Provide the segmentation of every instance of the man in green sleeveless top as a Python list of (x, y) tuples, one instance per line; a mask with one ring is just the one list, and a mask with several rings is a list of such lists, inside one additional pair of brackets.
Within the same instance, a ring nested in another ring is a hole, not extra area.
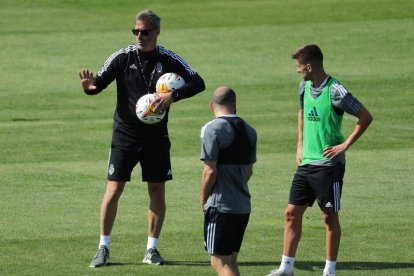
[[(326, 264), (323, 272), (323, 276), (331, 276), (336, 274), (336, 264), (339, 248), (341, 233), (338, 213), (340, 209), (340, 200), (345, 168), (345, 151), (361, 136), (371, 123), (373, 119), (369, 111), (333, 77), (326, 73), (323, 66), (323, 53), (317, 45), (311, 44), (302, 47), (292, 54), (292, 58), (296, 60), (297, 71), (303, 79), (299, 88), (299, 97), (300, 109), (298, 115), (298, 141), (296, 159), (298, 167), (293, 179), (289, 197), (289, 203), (285, 212), (285, 223), (283, 253), (280, 267), (268, 274), (272, 276), (281, 275), (294, 275), (293, 270), (296, 252), (301, 236), (303, 215), (307, 207), (311, 207), (316, 200), (322, 212), (322, 216), (325, 223), (326, 237)], [(344, 112), (354, 116), (359, 119), (349, 137), (343, 137), (341, 130), (342, 119)]]

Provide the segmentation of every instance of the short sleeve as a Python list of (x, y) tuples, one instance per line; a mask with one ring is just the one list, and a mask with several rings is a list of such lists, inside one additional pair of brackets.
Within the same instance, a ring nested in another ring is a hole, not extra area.
[(354, 116), (363, 108), (363, 106), (344, 86), (339, 83), (335, 83), (330, 87), (331, 99), (332, 105), (336, 108)]
[(215, 130), (214, 125), (210, 122), (203, 126), (200, 136), (201, 140), (201, 155), (200, 159), (204, 161), (204, 160), (215, 161), (217, 160), (219, 151), (219, 147), (217, 139), (217, 133)]

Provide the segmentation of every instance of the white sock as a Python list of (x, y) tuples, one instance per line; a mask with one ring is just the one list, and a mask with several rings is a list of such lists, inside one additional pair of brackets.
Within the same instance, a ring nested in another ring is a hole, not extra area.
[(99, 247), (101, 247), (101, 245), (105, 245), (109, 250), (110, 246), (110, 236), (101, 235), (100, 238)]
[(293, 271), (294, 264), (295, 260), (295, 257), (284, 256), (283, 254), (281, 262), (279, 269), (285, 272), (289, 272)]
[(158, 246), (158, 240), (157, 238), (149, 237), (148, 236), (147, 246), (147, 250), (151, 248), (157, 248)]
[(332, 261), (326, 260), (326, 262), (324, 270), (325, 271), (331, 274), (335, 274), (336, 270), (336, 261)]

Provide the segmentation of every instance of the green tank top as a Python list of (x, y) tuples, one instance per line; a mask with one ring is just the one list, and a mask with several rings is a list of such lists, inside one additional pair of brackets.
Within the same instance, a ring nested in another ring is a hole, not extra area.
[(340, 144), (344, 141), (344, 137), (341, 131), (341, 128), (343, 115), (337, 115), (331, 103), (330, 88), (335, 79), (331, 77), (319, 97), (315, 98), (311, 97), (311, 81), (306, 81), (303, 102), (303, 137), (302, 160), (301, 165), (309, 164), (316, 161), (327, 160), (327, 158), (323, 157), (323, 149), (329, 146)]

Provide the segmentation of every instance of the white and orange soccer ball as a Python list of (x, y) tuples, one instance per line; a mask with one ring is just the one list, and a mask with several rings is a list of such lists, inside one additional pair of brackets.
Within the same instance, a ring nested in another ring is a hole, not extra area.
[(162, 113), (158, 113), (154, 112), (156, 105), (154, 105), (156, 98), (155, 94), (147, 94), (143, 96), (137, 101), (136, 108), (136, 114), (140, 121), (147, 124), (155, 124), (161, 122), (164, 117), (166, 112), (164, 110)]
[(179, 75), (175, 73), (164, 73), (158, 80), (156, 84), (156, 92), (159, 93), (164, 93), (171, 92), (182, 87), (185, 83), (185, 80)]

